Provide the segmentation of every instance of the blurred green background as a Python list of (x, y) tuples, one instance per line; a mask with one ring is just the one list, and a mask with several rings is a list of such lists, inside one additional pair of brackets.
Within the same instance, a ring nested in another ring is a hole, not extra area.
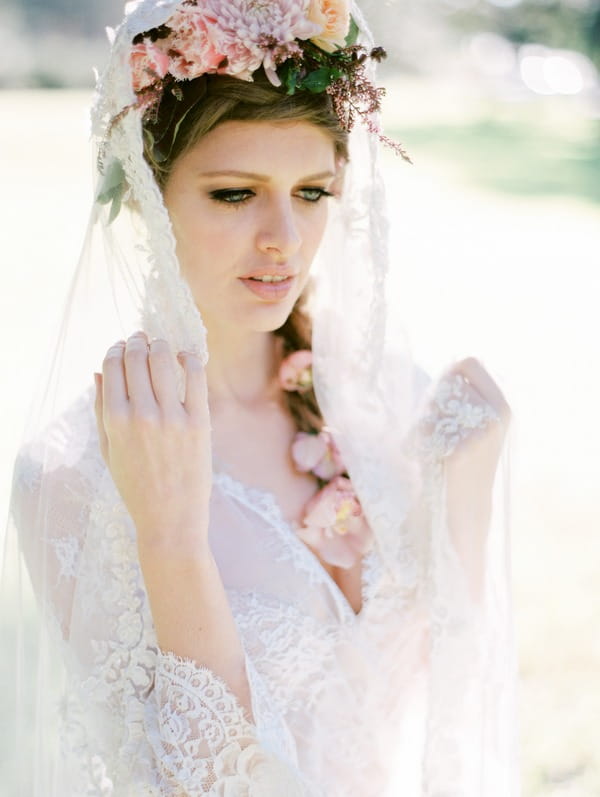
[[(512, 434), (512, 531), (513, 575), (519, 657), (523, 790), (526, 797), (600, 797), (600, 478), (599, 453), (600, 360), (600, 0), (370, 0), (361, 4), (378, 41), (389, 51), (379, 77), (388, 90), (383, 113), (388, 132), (404, 142), (415, 164), (411, 168), (385, 152), (383, 162), (392, 219), (392, 283), (398, 315), (410, 333), (416, 357), (432, 372), (469, 353), (481, 358), (503, 388), (515, 412)], [(10, 471), (27, 405), (81, 245), (91, 195), (92, 155), (86, 138), (93, 65), (101, 68), (108, 50), (102, 26), (118, 24), (123, 3), (74, 0), (4, 0), (0, 13), (3, 46), (0, 53), (0, 146), (3, 168), (0, 309), (4, 325), (0, 353), (7, 378), (1, 400), (0, 510), (4, 516)], [(3, 722), (0, 734), (11, 734), (10, 723)], [(18, 374), (18, 392), (9, 374)]]

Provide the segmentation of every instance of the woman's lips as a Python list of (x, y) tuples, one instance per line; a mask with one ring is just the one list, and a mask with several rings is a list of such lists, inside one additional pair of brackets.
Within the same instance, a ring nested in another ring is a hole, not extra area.
[(289, 276), (284, 279), (273, 282), (264, 282), (259, 279), (250, 277), (240, 278), (240, 282), (244, 284), (248, 289), (261, 298), (268, 301), (277, 301), (283, 299), (289, 292), (295, 280), (295, 276)]

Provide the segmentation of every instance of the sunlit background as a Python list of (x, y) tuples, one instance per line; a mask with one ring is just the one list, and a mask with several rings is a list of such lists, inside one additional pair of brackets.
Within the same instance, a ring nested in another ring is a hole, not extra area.
[[(454, 359), (470, 354), (480, 357), (503, 388), (515, 412), (512, 445), (512, 530), (513, 576), (519, 650), (522, 767), (525, 797), (600, 797), (600, 268), (600, 0), (371, 0), (362, 5), (389, 57), (380, 74), (389, 91), (384, 111), (388, 132), (402, 140), (415, 162), (411, 168), (386, 153), (385, 166), (393, 233), (392, 248), (398, 313), (408, 328), (416, 357), (434, 374)], [(90, 204), (92, 159), (88, 144), (87, 120), (93, 65), (101, 67), (108, 51), (102, 27), (119, 23), (122, 8), (119, 0), (4, 0), (0, 12), (0, 150), (2, 190), (0, 196), (2, 419), (0, 454), (0, 512), (4, 517), (11, 466), (25, 414), (77, 257)]]

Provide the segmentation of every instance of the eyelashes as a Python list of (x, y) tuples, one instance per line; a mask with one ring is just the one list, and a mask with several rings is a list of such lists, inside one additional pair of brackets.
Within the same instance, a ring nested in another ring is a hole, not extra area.
[(209, 192), (209, 195), (213, 200), (227, 204), (240, 204), (246, 201), (255, 194), (248, 189), (220, 189)]
[(311, 202), (318, 202), (321, 198), (326, 197), (330, 197), (334, 195), (330, 192), (320, 187), (308, 187), (300, 189), (299, 193), (304, 200)]
[[(218, 189), (208, 193), (210, 198), (215, 201), (231, 205), (241, 205), (256, 195), (252, 189)], [(332, 197), (332, 193), (320, 187), (307, 187), (309, 186), (298, 189), (295, 195), (307, 202), (312, 203), (317, 203), (324, 197)]]

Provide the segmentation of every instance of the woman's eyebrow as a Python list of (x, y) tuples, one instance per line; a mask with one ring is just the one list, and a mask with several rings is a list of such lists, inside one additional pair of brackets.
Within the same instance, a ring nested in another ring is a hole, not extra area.
[[(272, 178), (268, 175), (264, 175), (251, 172), (232, 170), (217, 170), (219, 171), (202, 172), (197, 176), (211, 178), (221, 176), (240, 177), (238, 178), (250, 179), (259, 182), (269, 182)], [(329, 170), (300, 178), (297, 182), (305, 182), (335, 177), (335, 173)]]

